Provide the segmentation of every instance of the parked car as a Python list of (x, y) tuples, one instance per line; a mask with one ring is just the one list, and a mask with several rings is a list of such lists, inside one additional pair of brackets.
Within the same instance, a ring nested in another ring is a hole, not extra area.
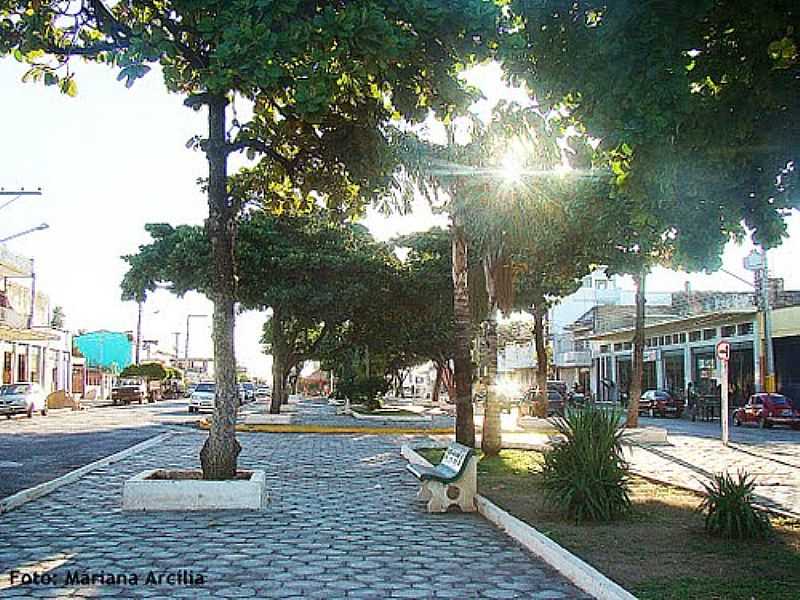
[(116, 405), (123, 404), (131, 404), (133, 401), (142, 404), (148, 393), (147, 387), (143, 380), (135, 378), (130, 379), (122, 379), (112, 388), (111, 395), (112, 404)]
[(251, 401), (255, 400), (255, 385), (251, 382), (243, 382), (242, 384), (245, 394), (245, 401)]
[(190, 413), (197, 413), (201, 411), (214, 411), (215, 383), (200, 383), (196, 385), (194, 390), (190, 396), (188, 409)]
[(192, 394), (195, 390), (198, 384), (194, 383), (188, 383), (185, 389), (184, 396), (184, 397), (189, 398), (190, 398)]
[(737, 409), (733, 412), (733, 422), (735, 426), (752, 423), (762, 428), (768, 428), (775, 424), (788, 425), (794, 428), (800, 428), (800, 411), (794, 409), (788, 398), (781, 394), (759, 393), (751, 396), (745, 406)]
[[(555, 387), (551, 387), (549, 381), (548, 383), (547, 397), (548, 401), (547, 417), (555, 415), (563, 416), (565, 408), (565, 396), (560, 393)], [(528, 390), (523, 398), (523, 402), (532, 405), (535, 401), (537, 392), (537, 388), (532, 388)]]
[(639, 402), (639, 414), (645, 413), (652, 417), (658, 416), (662, 417), (671, 416), (678, 418), (682, 415), (684, 408), (683, 400), (677, 397), (673, 394), (665, 390), (656, 390), (646, 390), (642, 395)]
[(26, 414), (30, 419), (34, 411), (39, 411), (44, 417), (47, 413), (46, 394), (39, 384), (35, 383), (17, 383), (15, 384), (5, 384), (0, 387), (0, 414), (4, 414), (10, 420), (14, 414)]
[(255, 390), (255, 399), (271, 399), (271, 388), (267, 386), (258, 386)]

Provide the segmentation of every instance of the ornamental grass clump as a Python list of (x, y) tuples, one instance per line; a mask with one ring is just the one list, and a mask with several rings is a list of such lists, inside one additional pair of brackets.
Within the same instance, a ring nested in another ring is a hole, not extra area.
[(544, 490), (547, 500), (577, 522), (588, 521), (609, 521), (627, 512), (631, 506), (628, 490), (628, 466), (622, 454), (621, 441), (623, 426), (620, 413), (588, 407), (582, 410), (568, 411), (564, 417), (553, 419), (552, 423), (566, 439), (545, 455), (542, 473)]
[(754, 479), (744, 471), (739, 471), (736, 478), (727, 473), (714, 474), (712, 482), (704, 485), (706, 496), (697, 510), (705, 513), (705, 529), (709, 534), (731, 539), (744, 539), (763, 538), (769, 533), (771, 526), (768, 516), (764, 512), (756, 510), (752, 504), (752, 500), (755, 483)]

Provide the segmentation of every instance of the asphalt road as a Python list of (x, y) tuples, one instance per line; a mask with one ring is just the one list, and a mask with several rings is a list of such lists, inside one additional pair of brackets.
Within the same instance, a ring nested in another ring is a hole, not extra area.
[(188, 414), (185, 400), (172, 400), (150, 405), (95, 408), (74, 412), (67, 410), (50, 410), (48, 416), (35, 415), (30, 419), (20, 415), (10, 420), (0, 419), (0, 498), (60, 476), (74, 469), (122, 450), (175, 426), (192, 422), (197, 418)]

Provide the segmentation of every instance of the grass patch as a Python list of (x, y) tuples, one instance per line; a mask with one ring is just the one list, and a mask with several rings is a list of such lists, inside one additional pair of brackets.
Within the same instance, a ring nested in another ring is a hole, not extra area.
[[(798, 600), (800, 593), (800, 521), (772, 518), (773, 533), (764, 540), (725, 540), (705, 534), (702, 515), (696, 511), (702, 499), (699, 494), (635, 477), (630, 479), (631, 513), (613, 522), (576, 524), (565, 520), (561, 513), (545, 501), (539, 472), (543, 455), (533, 451), (503, 450), (498, 457), (481, 458), (478, 464), (479, 492), (507, 511), (532, 525), (644, 600)], [(444, 450), (424, 449), (419, 453), (435, 464), (441, 460)]]

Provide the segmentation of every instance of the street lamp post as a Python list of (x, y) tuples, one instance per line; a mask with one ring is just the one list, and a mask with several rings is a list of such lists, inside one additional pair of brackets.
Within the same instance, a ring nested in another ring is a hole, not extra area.
[(743, 260), (744, 268), (757, 273), (757, 279), (760, 279), (761, 287), (754, 286), (761, 295), (761, 309), (763, 313), (765, 372), (764, 379), (764, 391), (771, 393), (775, 391), (775, 370), (772, 337), (771, 314), (769, 292), (769, 276), (766, 250), (759, 251), (754, 250)]
[(15, 239), (34, 232), (44, 230), (49, 228), (49, 225), (47, 223), (43, 223), (37, 226), (23, 231), (4, 238), (0, 239), (0, 243), (4, 243), (13, 239)]
[(190, 332), (190, 320), (193, 318), (206, 318), (210, 315), (204, 314), (188, 314), (186, 320), (185, 348), (185, 355), (184, 357), (187, 363), (187, 369), (188, 367), (189, 348)]

